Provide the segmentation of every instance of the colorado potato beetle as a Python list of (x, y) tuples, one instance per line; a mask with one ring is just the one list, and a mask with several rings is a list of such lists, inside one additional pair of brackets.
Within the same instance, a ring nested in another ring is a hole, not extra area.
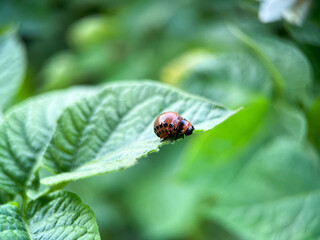
[(193, 125), (187, 120), (181, 117), (178, 113), (174, 112), (164, 112), (158, 116), (154, 122), (154, 131), (157, 136), (162, 139), (162, 141), (167, 139), (170, 138), (175, 137), (175, 140), (180, 136), (184, 137), (184, 135), (191, 135), (194, 129)]

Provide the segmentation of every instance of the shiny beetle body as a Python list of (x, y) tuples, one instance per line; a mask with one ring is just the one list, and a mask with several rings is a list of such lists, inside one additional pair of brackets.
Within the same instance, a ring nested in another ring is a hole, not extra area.
[(179, 135), (183, 135), (181, 136), (184, 137), (184, 135), (191, 135), (194, 129), (193, 125), (187, 120), (181, 117), (178, 113), (174, 112), (166, 112), (159, 115), (154, 122), (154, 131), (157, 136), (163, 140), (165, 140), (169, 138), (175, 137), (175, 141), (177, 139)]

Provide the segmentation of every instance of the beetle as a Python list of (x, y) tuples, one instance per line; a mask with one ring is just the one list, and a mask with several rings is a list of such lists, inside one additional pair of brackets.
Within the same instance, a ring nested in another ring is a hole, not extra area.
[(162, 113), (155, 119), (154, 124), (154, 131), (157, 136), (163, 140), (161, 141), (163, 141), (170, 138), (175, 137), (175, 141), (181, 134), (184, 139), (184, 135), (191, 135), (193, 132), (194, 128), (190, 121), (187, 120), (181, 117), (178, 113), (174, 112), (165, 112), (163, 113)]

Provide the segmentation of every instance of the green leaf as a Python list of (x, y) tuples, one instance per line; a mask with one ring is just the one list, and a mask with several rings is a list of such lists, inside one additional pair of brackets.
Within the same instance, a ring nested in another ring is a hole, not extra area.
[(311, 85), (311, 67), (307, 59), (300, 50), (288, 42), (269, 36), (257, 37), (258, 36), (252, 37), (235, 28), (231, 28), (231, 30), (236, 37), (242, 42), (255, 54), (257, 58), (265, 67), (268, 71), (273, 81), (273, 87), (275, 96), (278, 97), (286, 96), (290, 100), (298, 100), (304, 102), (309, 101), (308, 96)]
[(0, 239), (5, 240), (29, 240), (31, 239), (27, 230), (24, 222), (21, 216), (19, 209), (16, 204), (8, 204), (4, 205), (0, 205)]
[(306, 139), (307, 133), (307, 121), (304, 113), (298, 108), (285, 102), (276, 102), (274, 105), (274, 119), (278, 124), (278, 125), (274, 130), (276, 131), (277, 135), (285, 135), (291, 137), (291, 138), (296, 140), (302, 142)]
[(82, 96), (86, 96), (92, 93), (94, 89), (88, 88), (75, 88), (69, 90), (44, 94), (26, 101), (13, 108), (5, 115), (3, 120), (0, 124), (0, 189), (8, 193), (15, 194), (23, 192), (26, 187), (31, 187), (34, 183), (35, 178), (37, 178), (36, 172), (38, 171), (40, 162), (40, 157), (47, 146), (51, 138), (56, 125), (56, 120), (60, 115), (66, 106), (74, 102)]
[(185, 149), (180, 157), (182, 162), (179, 175), (183, 180), (201, 185), (204, 188), (217, 190), (220, 186), (224, 187), (225, 182), (230, 181), (238, 170), (237, 166), (245, 163), (241, 159), (246, 157), (248, 149), (253, 147), (260, 137), (260, 133), (266, 126), (266, 120), (268, 120), (268, 113), (270, 108), (270, 104), (265, 98), (258, 98), (237, 114), (231, 117), (211, 131), (198, 136), (185, 147)]
[(44, 157), (46, 167), (60, 174), (42, 179), (42, 184), (53, 185), (122, 169), (134, 165), (138, 159), (152, 152), (158, 151), (160, 146), (168, 142), (161, 143), (159, 138), (153, 133), (153, 122), (160, 113), (167, 111), (175, 111), (193, 123), (196, 131), (203, 131), (211, 129), (235, 113), (204, 99), (190, 95), (164, 85), (148, 82), (131, 82), (133, 83), (112, 84), (106, 87), (96, 95), (82, 100), (67, 108), (59, 119), (56, 130)]
[(263, 66), (255, 57), (248, 53), (244, 52), (236, 52), (216, 54), (204, 51), (192, 51), (175, 60), (166, 67), (163, 72), (163, 81), (177, 85), (190, 92), (204, 96), (214, 101), (220, 102), (228, 106), (233, 107), (240, 106), (252, 100), (258, 93), (270, 96), (272, 88), (272, 82), (269, 74)]
[(290, 100), (308, 103), (312, 80), (311, 67), (307, 59), (300, 50), (290, 43), (263, 33), (263, 36), (258, 37), (253, 34), (246, 34), (235, 27), (230, 27), (229, 30), (243, 47), (231, 52), (226, 49), (222, 52), (217, 51), (213, 52), (212, 49), (198, 49), (187, 52), (167, 65), (162, 72), (162, 81), (177, 85), (193, 93), (200, 94), (213, 100), (221, 102), (229, 106), (234, 106), (244, 104), (258, 93), (262, 93), (268, 96), (285, 97)]
[(296, 141), (287, 138), (279, 137), (266, 143), (257, 151), (251, 155), (232, 181), (225, 185), (215, 199), (215, 203), (211, 207), (210, 215), (212, 219), (225, 226), (245, 239), (315, 239), (319, 237), (320, 232), (318, 227), (320, 223), (319, 217), (320, 213), (318, 206), (320, 197), (320, 186), (319, 165), (318, 160), (313, 150), (306, 144), (302, 145)]
[(71, 28), (68, 35), (68, 39), (71, 45), (79, 49), (87, 49), (93, 46), (98, 45), (104, 44), (106, 41), (111, 39), (116, 36), (120, 28), (118, 23), (112, 18), (108, 18), (104, 15), (92, 15), (81, 19), (74, 23)]
[(98, 227), (95, 220), (94, 214), (88, 206), (82, 203), (79, 197), (72, 193), (68, 192), (58, 191), (38, 199), (32, 202), (28, 205), (27, 217), (29, 230), (32, 236), (32, 239), (71, 239), (79, 240), (77, 239), (93, 240), (100, 239)]
[(0, 191), (0, 204), (4, 204), (8, 202), (13, 200), (13, 195), (5, 193), (6, 192)]
[(310, 21), (306, 21), (303, 26), (304, 27), (299, 26), (295, 26), (287, 24), (285, 26), (288, 31), (292, 37), (301, 42), (304, 43), (316, 46), (320, 46), (320, 29), (319, 25), (315, 22)]
[[(145, 160), (143, 159), (137, 168), (131, 170), (137, 170), (136, 178), (132, 179), (127, 179), (123, 197), (125, 201), (125, 205), (131, 220), (133, 220), (137, 227), (143, 234), (143, 239), (182, 239), (196, 232), (197, 228), (199, 215), (198, 214), (200, 194), (192, 185), (176, 180), (176, 174), (180, 167), (180, 156), (185, 150), (186, 142), (194, 142), (190, 138), (185, 141), (180, 141), (173, 145), (167, 145), (157, 154), (153, 154)], [(196, 237), (192, 238), (189, 239), (196, 239)]]
[(4, 33), (0, 34), (0, 97), (0, 112), (4, 110), (16, 94), (20, 87), (22, 83), (23, 78), (26, 66), (26, 59), (24, 50), (23, 46), (18, 39), (15, 28), (7, 28)]
[(78, 66), (76, 64), (76, 57), (71, 53), (66, 51), (55, 55), (50, 58), (47, 62), (42, 72), (44, 80), (43, 90), (47, 90), (56, 89), (68, 87), (74, 83), (77, 75), (79, 72)]
[(31, 202), (27, 207), (26, 218), (23, 218), (17, 206), (9, 204), (0, 206), (0, 239), (4, 240), (27, 239), (25, 240), (41, 239), (45, 240), (50, 239), (55, 239), (76, 240), (80, 239), (91, 240), (96, 240), (100, 239), (98, 227), (92, 210), (86, 205), (82, 203), (79, 198), (74, 193), (58, 191), (60, 192), (55, 192)]

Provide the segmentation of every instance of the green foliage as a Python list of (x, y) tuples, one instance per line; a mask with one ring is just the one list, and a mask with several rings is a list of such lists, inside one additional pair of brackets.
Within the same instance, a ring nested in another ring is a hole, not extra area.
[(307, 154), (302, 146), (285, 138), (280, 137), (264, 144), (264, 147), (253, 154), (248, 160), (246, 165), (241, 169), (230, 183), (225, 186), (210, 213), (211, 217), (232, 229), (245, 239), (263, 239), (278, 238), (283, 239), (287, 238), (292, 239), (312, 239), (319, 234), (319, 230), (317, 226), (319, 213), (316, 207), (319, 203), (319, 164), (315, 160)]
[[(88, 1), (24, 1), (23, 5), (16, 1), (3, 0), (0, 7), (0, 204), (0, 239), (135, 239), (162, 240), (211, 239), (228, 240), (251, 239), (319, 239), (319, 206), (320, 120), (320, 97), (319, 2), (305, 0), (279, 1), (196, 0)], [(153, 120), (163, 111), (176, 111), (195, 126), (195, 133), (171, 144), (170, 140), (162, 142), (153, 132)], [(166, 84), (140, 79), (157, 79)], [(71, 192), (60, 191), (66, 186)], [(81, 196), (82, 201), (71, 191)]]
[(26, 216), (28, 223), (28, 227), (33, 239), (82, 239), (95, 240), (100, 239), (98, 227), (95, 221), (94, 214), (88, 206), (82, 203), (80, 199), (74, 194), (67, 192), (58, 191), (33, 201), (29, 204)]
[[(161, 112), (171, 110), (179, 112), (192, 121), (198, 132), (211, 129), (235, 113), (202, 98), (184, 93), (161, 84), (147, 82), (114, 84), (109, 85), (98, 91), (88, 88), (77, 88), (45, 94), (35, 97), (11, 109), (5, 116), (0, 126), (1, 140), (1, 190), (11, 194), (19, 194), (25, 199), (27, 195), (33, 199), (47, 193), (50, 189), (43, 191), (39, 189), (39, 170), (44, 163), (46, 168), (60, 174), (42, 179), (42, 182), (48, 185), (58, 185), (66, 182), (122, 169), (132, 166), (137, 159), (159, 150), (159, 146), (163, 145), (153, 132), (153, 121)], [(43, 208), (51, 208), (51, 199), (48, 195), (38, 199), (28, 207), (27, 217), (31, 222), (31, 232), (37, 237), (47, 237), (37, 230), (43, 227), (31, 221), (35, 214)], [(85, 234), (90, 227), (84, 226), (84, 232), (75, 231), (67, 226), (64, 234), (71, 239), (77, 239), (78, 234)], [(50, 236), (56, 233), (57, 229), (45, 232)], [(69, 201), (64, 195), (60, 197), (64, 201)], [(67, 224), (62, 222), (61, 227)], [(76, 209), (82, 214), (82, 210)], [(85, 235), (86, 239), (91, 236)], [(50, 201), (46, 201), (48, 196)], [(92, 239), (96, 239), (94, 234)]]
[(298, 101), (308, 105), (310, 101), (309, 97), (311, 81), (311, 71), (309, 62), (303, 54), (291, 44), (268, 35), (265, 32), (263, 37), (249, 36), (237, 28), (229, 26), (230, 36), (234, 36), (239, 43), (245, 45), (231, 52), (227, 49), (221, 52), (217, 53), (208, 50), (194, 51), (179, 58), (166, 67), (163, 73), (163, 81), (176, 84), (195, 93), (203, 95), (216, 101), (222, 102), (229, 106), (240, 106), (248, 101), (252, 98), (252, 94), (262, 93), (271, 97), (280, 98), (283, 96), (292, 101)]
[(104, 88), (96, 95), (82, 100), (65, 110), (58, 122), (54, 136), (44, 156), (45, 160), (44, 164), (55, 172), (61, 174), (43, 179), (42, 183), (52, 185), (118, 170), (132, 166), (140, 158), (148, 154), (159, 150), (159, 146), (163, 145), (153, 131), (153, 121), (161, 112), (176, 111), (193, 123), (196, 131), (205, 131), (214, 127), (235, 113), (199, 97), (189, 95), (166, 86), (149, 82), (136, 83), (113, 84)]
[(23, 78), (26, 66), (25, 56), (24, 49), (17, 36), (16, 29), (12, 27), (8, 27), (0, 30), (0, 74), (0, 120), (1, 118), (1, 114), (6, 108), (13, 98), (17, 93), (22, 83)]
[(317, 99), (312, 106), (308, 114), (309, 130), (308, 134), (309, 136), (311, 141), (318, 150), (320, 153), (320, 124), (319, 120), (320, 112), (320, 99)]
[(81, 88), (76, 88), (65, 91), (45, 94), (29, 100), (14, 107), (5, 115), (0, 127), (0, 167), (0, 190), (13, 194), (26, 192), (26, 188), (37, 188), (39, 184), (38, 181), (38, 171), (41, 164), (40, 161), (41, 156), (49, 143), (56, 125), (56, 120), (67, 105), (71, 104), (79, 98), (91, 94), (93, 90)]
[(201, 95), (218, 102), (221, 102), (230, 107), (238, 107), (245, 104), (257, 95), (263, 93), (267, 95), (271, 95), (272, 89), (272, 85), (271, 78), (266, 69), (250, 53), (242, 52), (226, 52), (216, 54), (206, 51), (194, 51), (182, 56), (171, 63), (164, 69), (162, 77), (163, 81), (178, 85), (183, 88), (197, 94)]
[[(176, 175), (180, 167), (180, 162), (177, 162), (183, 152), (185, 146), (184, 141), (180, 141), (173, 146), (169, 145), (165, 146), (159, 153), (150, 156), (150, 161), (145, 161), (141, 163), (143, 169), (149, 169), (149, 172), (128, 183), (128, 191), (125, 191), (124, 199), (128, 210), (137, 224), (138, 228), (142, 231), (146, 238), (167, 239), (182, 236), (187, 236), (197, 229), (197, 214), (198, 210), (197, 205), (199, 202), (200, 192), (195, 188), (176, 179)], [(190, 143), (190, 138), (186, 142)], [(155, 187), (158, 191), (154, 191)], [(176, 213), (173, 216), (172, 212)]]
[(248, 145), (251, 146), (253, 142), (260, 142), (258, 133), (266, 126), (266, 119), (268, 119), (268, 111), (270, 107), (265, 99), (262, 98), (257, 100), (239, 113), (233, 116), (213, 130), (197, 137), (198, 139), (191, 143), (193, 146), (187, 146), (182, 156), (183, 162), (179, 176), (193, 182), (200, 183), (202, 187), (208, 187), (217, 191), (219, 187), (224, 187), (225, 182), (228, 182), (238, 170), (237, 167), (242, 167), (241, 157), (244, 161), (247, 157)]
[(8, 204), (0, 206), (0, 223), (1, 228), (0, 235), (1, 239), (5, 240), (26, 239), (24, 240), (43, 239), (65, 239), (72, 240), (81, 239), (96, 240), (100, 239), (98, 228), (95, 219), (94, 214), (88, 206), (82, 203), (80, 199), (74, 194), (67, 192), (59, 191), (37, 199), (29, 203), (27, 212), (25, 214), (20, 212), (16, 203)]
[(299, 100), (307, 94), (310, 89), (311, 78), (310, 67), (307, 60), (298, 49), (291, 45), (282, 41), (276, 39), (265, 37), (262, 38), (258, 37), (251, 39), (244, 34), (235, 30), (235, 35), (255, 53), (257, 57), (262, 63), (268, 71), (273, 81), (274, 94), (283, 94), (282, 92), (291, 100), (298, 100), (295, 98), (301, 98)]
[(11, 239), (13, 240), (17, 239), (28, 240), (30, 239), (28, 232), (21, 216), (18, 208), (17, 203), (8, 203), (10, 204), (2, 205), (0, 207), (0, 223), (1, 227), (0, 234), (1, 239), (7, 240)]

